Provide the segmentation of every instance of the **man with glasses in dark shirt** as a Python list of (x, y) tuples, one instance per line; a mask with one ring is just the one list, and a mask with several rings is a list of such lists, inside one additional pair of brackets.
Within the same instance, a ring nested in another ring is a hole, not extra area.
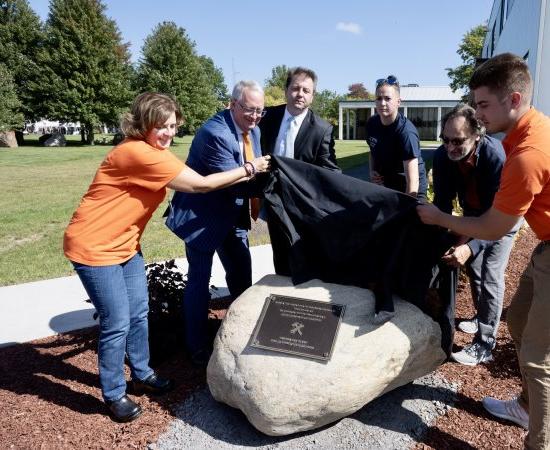
[[(450, 214), (453, 209), (453, 202), (457, 197), (464, 216), (479, 216), (490, 208), (500, 183), (500, 177), (505, 158), (505, 153), (500, 141), (485, 135), (485, 129), (475, 116), (475, 111), (471, 106), (459, 104), (442, 119), (442, 135), (443, 145), (435, 151), (433, 163), (434, 203), (440, 210)], [(451, 354), (451, 358), (459, 363), (472, 366), (492, 360), (492, 350), (495, 346), (498, 327), (502, 310), (504, 291), (504, 274), (513, 242), (513, 238), (521, 224), (521, 222), (499, 240), (487, 241), (460, 236), (455, 246), (449, 249), (443, 258), (444, 262), (457, 268), (465, 265), (470, 282), (472, 297), (477, 310), (476, 316), (469, 320), (463, 321), (457, 326), (461, 331), (475, 335), (473, 343), (464, 347), (461, 351)]]

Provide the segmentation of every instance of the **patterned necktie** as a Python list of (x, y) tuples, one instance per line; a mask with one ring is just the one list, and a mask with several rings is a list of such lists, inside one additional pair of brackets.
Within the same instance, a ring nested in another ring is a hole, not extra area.
[[(243, 132), (242, 135), (243, 139), (243, 143), (244, 155), (245, 162), (250, 162), (254, 159), (254, 155), (253, 151), (252, 144), (249, 138), (248, 132)], [(250, 213), (253, 220), (257, 221), (259, 215), (260, 207), (260, 198), (250, 197)]]

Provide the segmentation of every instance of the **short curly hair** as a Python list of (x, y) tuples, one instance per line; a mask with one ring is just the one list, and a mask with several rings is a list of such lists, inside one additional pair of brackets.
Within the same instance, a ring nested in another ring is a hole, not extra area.
[(180, 107), (174, 98), (166, 94), (153, 92), (146, 92), (137, 96), (134, 101), (129, 112), (125, 113), (122, 118), (120, 126), (125, 136), (131, 138), (144, 140), (149, 131), (164, 124), (168, 119), (172, 113), (175, 113), (178, 126), (183, 122), (183, 116)]
[(481, 122), (476, 118), (474, 108), (466, 104), (458, 103), (454, 108), (444, 115), (441, 122), (441, 130), (445, 129), (445, 126), (448, 121), (457, 117), (464, 117), (469, 126), (471, 132), (480, 137), (484, 136), (486, 132), (485, 128)]

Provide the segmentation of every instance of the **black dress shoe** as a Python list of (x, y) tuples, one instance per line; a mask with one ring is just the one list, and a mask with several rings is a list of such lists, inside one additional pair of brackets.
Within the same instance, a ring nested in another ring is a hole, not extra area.
[(161, 395), (170, 391), (174, 388), (174, 381), (172, 380), (159, 377), (156, 373), (154, 373), (144, 380), (133, 380), (132, 384), (133, 386), (133, 392), (137, 394), (145, 393), (149, 393), (155, 395)]
[(126, 394), (121, 399), (114, 401), (105, 401), (112, 415), (117, 421), (122, 422), (127, 422), (131, 421), (135, 419), (141, 415), (142, 411), (141, 407), (130, 399)]

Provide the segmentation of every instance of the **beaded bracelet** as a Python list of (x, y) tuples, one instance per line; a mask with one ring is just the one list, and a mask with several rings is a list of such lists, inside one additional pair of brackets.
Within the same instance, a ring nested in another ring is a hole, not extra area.
[(246, 176), (249, 178), (252, 178), (255, 174), (256, 176), (256, 169), (253, 164), (249, 161), (248, 161), (243, 164), (244, 170), (246, 172)]
[(256, 170), (255, 166), (250, 162), (245, 162), (243, 166), (248, 177), (251, 178), (255, 176)]

